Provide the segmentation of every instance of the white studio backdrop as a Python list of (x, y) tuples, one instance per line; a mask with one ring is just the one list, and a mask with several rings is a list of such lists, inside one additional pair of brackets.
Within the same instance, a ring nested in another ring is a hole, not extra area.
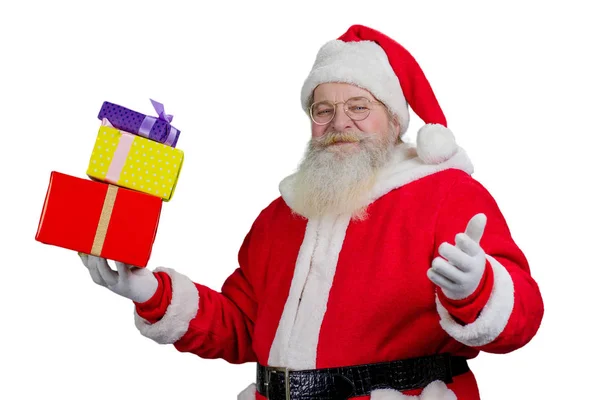
[[(177, 352), (172, 346), (161, 346), (140, 335), (134, 325), (132, 303), (94, 284), (75, 252), (38, 243), (34, 238), (50, 174), (53, 170), (84, 178), (99, 124), (97, 113), (104, 100), (153, 114), (149, 98), (161, 101), (182, 133), (177, 146), (185, 152), (185, 160), (175, 195), (164, 207), (149, 267), (168, 266), (217, 291), (237, 265), (237, 250), (256, 215), (278, 195), (278, 182), (296, 168), (309, 137), (309, 124), (300, 107), (300, 88), (321, 44), (342, 34), (351, 24), (360, 23), (382, 31), (408, 48), (425, 71), (460, 145), (465, 148), (475, 164), (475, 175), (495, 196), (517, 242), (525, 252), (545, 300), (546, 312), (539, 334), (525, 348), (506, 355), (481, 354), (471, 362), (484, 400), (573, 397), (595, 392), (596, 359), (599, 355), (593, 321), (597, 319), (598, 263), (598, 152), (599, 30), (592, 2), (503, 2), (492, 5), (475, 2), (388, 1), (216, 2), (107, 0), (102, 2), (33, 1), (5, 3), (0, 12), (0, 104), (2, 112), (0, 242), (1, 255), (0, 398), (8, 400), (46, 398), (77, 399), (232, 399), (254, 379), (254, 364), (236, 365)], [(421, 122), (414, 114), (407, 138), (414, 141)]]

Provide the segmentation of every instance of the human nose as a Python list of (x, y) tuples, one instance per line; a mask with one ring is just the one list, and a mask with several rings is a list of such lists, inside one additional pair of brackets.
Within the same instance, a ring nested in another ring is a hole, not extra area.
[[(340, 102), (334, 105), (335, 109), (334, 117), (331, 123), (333, 128), (337, 131), (345, 131), (346, 129), (351, 128), (353, 123), (351, 119), (345, 112), (345, 103)], [(340, 105), (340, 109), (336, 108)]]

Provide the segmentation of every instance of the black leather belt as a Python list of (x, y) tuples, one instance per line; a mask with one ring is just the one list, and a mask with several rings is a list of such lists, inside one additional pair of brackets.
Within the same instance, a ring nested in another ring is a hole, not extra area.
[(469, 367), (465, 358), (452, 356), (445, 354), (436, 355), (386, 362), (331, 368), (304, 370), (290, 370), (285, 368), (269, 367), (257, 364), (257, 391), (270, 400), (344, 400), (352, 397), (369, 395), (372, 390), (377, 389), (390, 388), (400, 391), (423, 388), (433, 381), (440, 380), (448, 384), (452, 382), (453, 377), (469, 371)]

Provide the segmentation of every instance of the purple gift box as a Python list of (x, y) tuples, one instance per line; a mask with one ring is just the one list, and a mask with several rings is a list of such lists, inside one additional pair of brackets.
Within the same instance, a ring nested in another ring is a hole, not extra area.
[(134, 134), (166, 145), (175, 148), (179, 137), (180, 131), (171, 125), (172, 115), (165, 114), (163, 105), (151, 99), (150, 99), (159, 117), (149, 116), (109, 102), (104, 102), (98, 115), (98, 119), (106, 118), (114, 127), (120, 130)]

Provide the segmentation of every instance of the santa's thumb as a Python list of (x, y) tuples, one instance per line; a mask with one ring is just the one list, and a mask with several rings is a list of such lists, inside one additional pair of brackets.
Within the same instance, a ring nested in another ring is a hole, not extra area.
[(483, 235), (487, 220), (486, 215), (482, 213), (478, 213), (471, 218), (467, 225), (465, 230), (465, 234), (471, 238), (474, 241), (479, 244), (480, 240)]

